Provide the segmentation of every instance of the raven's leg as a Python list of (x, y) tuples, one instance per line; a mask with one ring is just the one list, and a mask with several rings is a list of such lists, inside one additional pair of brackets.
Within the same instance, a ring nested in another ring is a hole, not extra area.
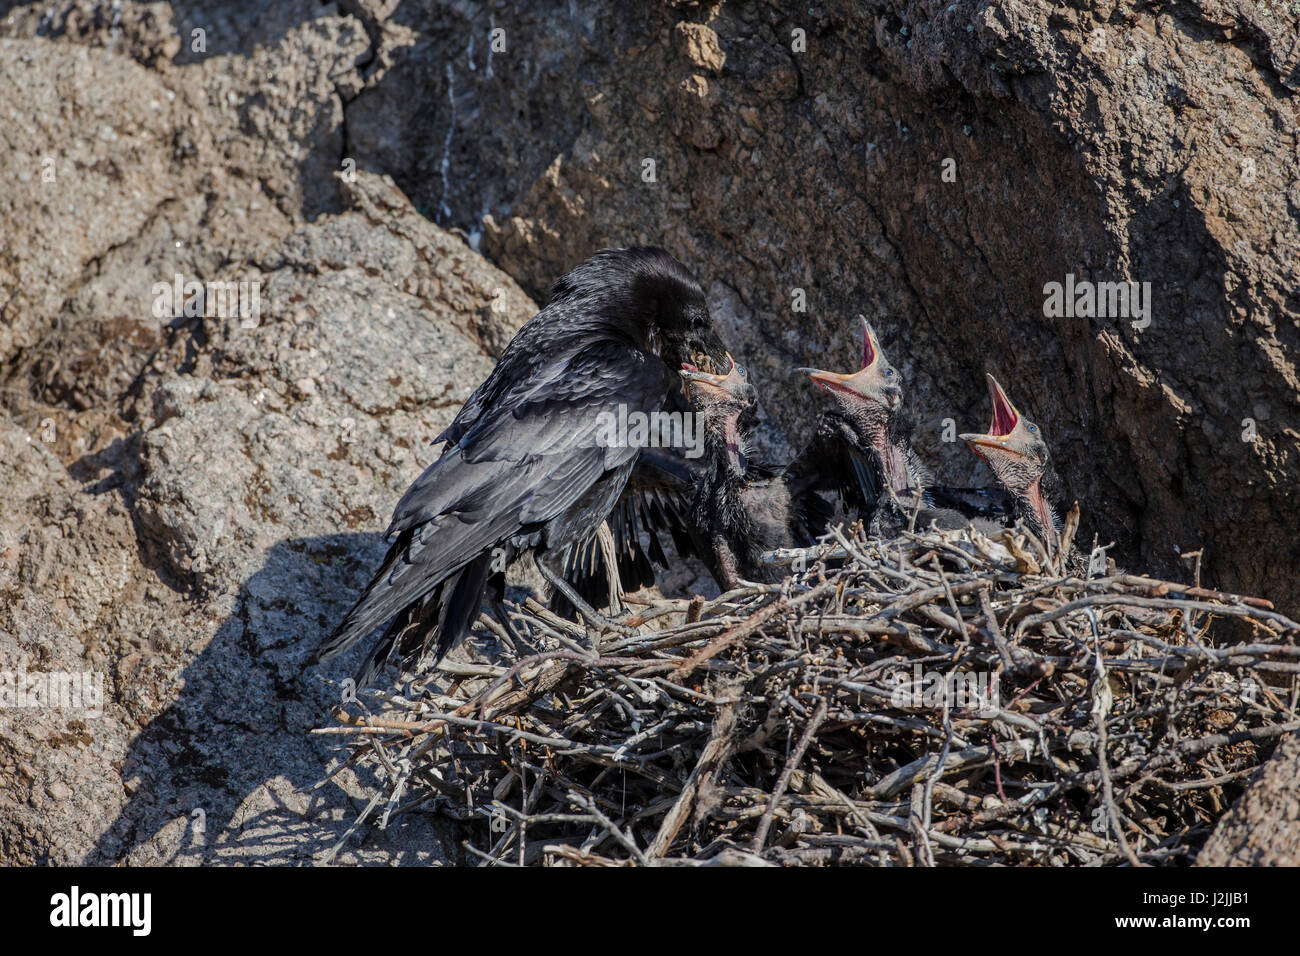
[(538, 649), (524, 638), (516, 628), (502, 599), (493, 598), (488, 601), (493, 614), (502, 625), (506, 633), (507, 638), (517, 655), (521, 658), (539, 653)]
[(504, 603), (505, 587), (505, 575), (499, 572), (488, 581), (488, 603), (493, 613), (505, 631), (509, 642), (520, 658), (538, 653), (537, 649), (518, 632)]
[(719, 535), (714, 535), (712, 541), (714, 556), (718, 566), (718, 572), (715, 577), (724, 593), (744, 587), (761, 587), (762, 583), (745, 579), (739, 572), (737, 559), (734, 553), (723, 537)]
[(722, 536), (714, 534), (711, 542), (718, 569), (719, 584), (724, 592), (730, 591), (742, 586), (743, 580), (738, 571), (735, 556), (731, 549)]
[(543, 577), (566, 598), (589, 625), (599, 631), (603, 629), (612, 631), (626, 637), (637, 637), (640, 632), (636, 629), (619, 623), (599, 613), (586, 602), (556, 568), (551, 566), (551, 555), (535, 555), (535, 562)]

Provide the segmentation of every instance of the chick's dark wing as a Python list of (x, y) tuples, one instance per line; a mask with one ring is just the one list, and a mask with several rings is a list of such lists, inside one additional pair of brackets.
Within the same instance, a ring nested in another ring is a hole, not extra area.
[[(708, 543), (687, 517), (700, 468), (696, 461), (669, 449), (647, 449), (642, 452), (615, 507), (606, 520), (613, 537), (613, 550), (621, 589), (630, 592), (656, 583), (656, 568), (667, 569), (670, 564), (662, 538), (667, 533), (679, 557), (708, 557)], [(609, 571), (596, 534), (566, 551), (563, 567), (565, 575), (583, 597), (596, 606), (604, 607), (611, 603)], [(556, 594), (551, 607), (559, 614), (570, 613), (568, 602)]]

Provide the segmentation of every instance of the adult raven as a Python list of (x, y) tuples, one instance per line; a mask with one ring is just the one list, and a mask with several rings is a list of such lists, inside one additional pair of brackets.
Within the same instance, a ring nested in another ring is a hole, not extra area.
[(446, 442), (442, 455), (413, 483), (398, 504), (386, 535), (392, 546), (374, 579), (320, 650), (319, 658), (328, 660), (386, 622), (390, 625), (363, 667), (358, 683), (365, 684), (397, 650), (405, 661), (427, 651), (436, 638), (436, 661), (468, 633), (487, 591), (499, 610), (506, 563), (531, 550), (541, 574), (594, 624), (605, 624), (552, 567), (569, 544), (589, 538), (617, 502), (641, 449), (612, 433), (610, 423), (644, 421), (663, 407), (683, 361), (718, 366), (725, 351), (713, 329), (701, 286), (684, 266), (663, 249), (642, 247), (601, 251), (554, 283), (549, 303), (516, 333), (490, 376), (472, 394), (449, 427), (435, 441)]

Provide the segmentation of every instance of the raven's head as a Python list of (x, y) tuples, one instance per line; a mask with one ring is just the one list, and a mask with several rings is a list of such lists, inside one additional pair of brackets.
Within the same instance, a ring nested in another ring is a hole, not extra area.
[(683, 302), (670, 297), (662, 300), (658, 320), (652, 332), (652, 346), (670, 368), (686, 363), (701, 369), (720, 371), (729, 367), (729, 360), (724, 345), (714, 330), (709, 312), (702, 299), (698, 302)]
[(864, 316), (858, 315), (862, 336), (862, 367), (855, 373), (837, 373), (811, 368), (799, 369), (843, 404), (850, 405), (872, 404), (888, 411), (896, 409), (902, 400), (901, 378), (884, 355), (874, 331)]
[(864, 316), (858, 315), (862, 338), (862, 367), (854, 373), (836, 373), (813, 368), (799, 369), (830, 394), (847, 417), (872, 445), (879, 446), (890, 439), (890, 423), (895, 419), (903, 400), (901, 376), (885, 357), (874, 331)]
[(638, 271), (637, 289), (639, 298), (648, 303), (654, 303), (654, 310), (647, 324), (650, 346), (671, 369), (686, 363), (711, 372), (723, 371), (733, 366), (722, 342), (714, 330), (702, 287), (686, 267), (662, 248), (640, 247), (627, 250)]
[(725, 367), (725, 348), (713, 328), (702, 287), (686, 267), (664, 249), (654, 247), (602, 250), (554, 284), (550, 302), (581, 301), (587, 312), (612, 331), (632, 339), (638, 346), (659, 356), (673, 370), (686, 363), (714, 372)]
[(757, 393), (745, 368), (735, 363), (728, 352), (725, 357), (728, 370), (725, 374), (706, 373), (690, 363), (683, 363), (679, 374), (687, 385), (692, 403), (696, 408), (706, 412), (741, 412), (753, 408), (757, 403)]
[(708, 441), (722, 444), (727, 450), (728, 460), (734, 468), (744, 469), (746, 460), (744, 431), (748, 427), (741, 422), (747, 418), (752, 422), (757, 405), (757, 392), (745, 368), (735, 363), (730, 354), (725, 353), (726, 373), (703, 372), (691, 363), (683, 363), (680, 372), (696, 414), (702, 419)]
[(1050, 547), (1058, 543), (1054, 516), (1043, 492), (1043, 479), (1049, 472), (1049, 450), (1037, 425), (1023, 417), (1009, 399), (995, 378), (985, 373), (992, 406), (992, 421), (986, 433), (968, 433), (959, 435), (993, 471), (998, 481), (1017, 502), (1019, 511), (1029, 519), (1035, 530)]

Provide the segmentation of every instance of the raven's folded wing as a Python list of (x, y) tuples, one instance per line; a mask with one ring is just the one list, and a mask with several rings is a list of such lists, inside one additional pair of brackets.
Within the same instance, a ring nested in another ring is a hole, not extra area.
[(809, 545), (825, 533), (835, 510), (825, 496), (837, 496), (847, 516), (869, 520), (879, 502), (881, 491), (875, 468), (856, 448), (829, 429), (819, 428), (810, 443), (786, 469), (784, 475), (790, 494), (796, 544)]
[(1005, 490), (996, 487), (980, 488), (954, 488), (939, 486), (933, 486), (925, 488), (925, 493), (935, 506), (953, 510), (968, 518), (1006, 519), (1011, 517), (1014, 507), (1010, 496)]
[(648, 414), (662, 405), (670, 377), (661, 361), (625, 344), (600, 341), (538, 371), (528, 386), (513, 390), (510, 403), (500, 402), (483, 412), (464, 434), (412, 484), (397, 506), (386, 536), (394, 543), (374, 580), (319, 652), (322, 659), (335, 655), (421, 598), (457, 570), (516, 535), (534, 532), (575, 505), (600, 478), (626, 464), (639, 449), (618, 444), (609, 423), (633, 414)]

